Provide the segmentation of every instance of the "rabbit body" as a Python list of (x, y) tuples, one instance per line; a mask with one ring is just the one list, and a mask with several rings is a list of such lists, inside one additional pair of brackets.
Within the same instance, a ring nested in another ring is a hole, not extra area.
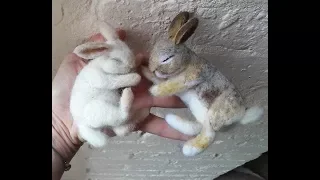
[(169, 35), (176, 29), (177, 33), (167, 39), (159, 40), (155, 45), (151, 53), (149, 63), (149, 67), (143, 67), (142, 71), (145, 77), (155, 83), (149, 90), (152, 95), (157, 96), (166, 96), (177, 95), (186, 105), (195, 117), (196, 121), (187, 120), (173, 114), (167, 114), (165, 117), (166, 122), (172, 127), (181, 132), (188, 135), (197, 135), (195, 138), (191, 139), (184, 144), (182, 151), (185, 156), (193, 156), (205, 150), (214, 140), (215, 132), (220, 130), (224, 126), (239, 122), (243, 125), (260, 119), (263, 113), (262, 108), (258, 107), (247, 108), (244, 103), (243, 99), (235, 87), (212, 63), (212, 61), (199, 57), (191, 50), (183, 44), (193, 32), (198, 22), (195, 18), (188, 20), (188, 14), (182, 11), (173, 21), (169, 30)]
[[(132, 112), (131, 109), (134, 97), (131, 87), (137, 85), (141, 79), (140, 75), (134, 71), (136, 67), (135, 59), (134, 55), (126, 44), (120, 40), (114, 28), (103, 22), (100, 29), (102, 35), (108, 40), (105, 42), (91, 42), (80, 45), (73, 52), (84, 59), (92, 59), (80, 72), (76, 79), (71, 93), (70, 104), (70, 111), (78, 130), (79, 138), (84, 141), (95, 147), (103, 147), (106, 143), (107, 137), (102, 131), (103, 128), (108, 127), (113, 128), (117, 135), (125, 135), (134, 128), (134, 122), (128, 123), (129, 119), (134, 116), (138, 117), (140, 112)], [(121, 93), (119, 89), (123, 89)]]

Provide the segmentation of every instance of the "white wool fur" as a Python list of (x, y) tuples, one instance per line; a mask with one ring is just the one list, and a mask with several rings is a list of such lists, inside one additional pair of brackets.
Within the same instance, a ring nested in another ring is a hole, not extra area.
[(166, 122), (173, 128), (184, 134), (192, 136), (199, 134), (202, 128), (202, 125), (195, 121), (187, 120), (180, 117), (176, 115), (172, 114), (167, 114), (165, 117)]
[[(101, 34), (108, 40), (105, 42), (91, 42), (80, 45), (73, 52), (84, 59), (92, 59), (80, 72), (76, 79), (72, 90), (70, 102), (70, 110), (78, 130), (79, 138), (84, 141), (95, 147), (101, 147), (106, 144), (107, 136), (102, 131), (103, 127), (118, 128), (118, 130), (115, 130), (117, 135), (125, 135), (134, 129), (136, 122), (130, 122), (131, 116), (136, 121), (140, 121), (144, 119), (147, 114), (145, 109), (135, 112), (130, 108), (133, 102), (134, 96), (130, 87), (136, 85), (141, 81), (141, 76), (133, 71), (136, 67), (135, 58), (134, 54), (124, 42), (120, 40), (114, 28), (106, 23), (101, 23)], [(123, 89), (121, 93), (120, 87)]]
[(100, 28), (99, 28), (102, 35), (103, 36), (109, 41), (112, 41), (119, 40), (119, 39), (118, 35), (113, 27), (108, 24), (104, 22), (101, 22), (100, 24)]
[(261, 119), (262, 116), (264, 112), (263, 108), (257, 106), (253, 106), (246, 110), (244, 117), (240, 120), (240, 124), (244, 124), (243, 125), (254, 122), (260, 119)]

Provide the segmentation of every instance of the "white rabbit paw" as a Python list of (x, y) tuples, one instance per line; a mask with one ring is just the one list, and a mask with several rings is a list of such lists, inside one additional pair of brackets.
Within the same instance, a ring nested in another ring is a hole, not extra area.
[(131, 108), (134, 98), (134, 95), (131, 89), (132, 88), (125, 88), (122, 93), (121, 100), (120, 98), (121, 107), (124, 112), (129, 112)]
[(182, 151), (184, 155), (189, 157), (194, 156), (202, 152), (203, 151), (205, 150), (203, 148), (199, 148), (191, 145), (189, 144), (185, 144), (183, 147)]
[(132, 75), (131, 79), (132, 77), (131, 81), (132, 81), (134, 85), (132, 86), (135, 86), (140, 83), (141, 79), (141, 76), (137, 73), (132, 74)]
[(156, 85), (152, 86), (149, 90), (149, 91), (151, 94), (151, 95), (155, 96), (159, 96), (160, 95), (158, 86)]
[(121, 137), (123, 136), (127, 136), (130, 132), (130, 126), (126, 125), (122, 125), (124, 126), (118, 126), (113, 128), (113, 132), (114, 131), (116, 135)]

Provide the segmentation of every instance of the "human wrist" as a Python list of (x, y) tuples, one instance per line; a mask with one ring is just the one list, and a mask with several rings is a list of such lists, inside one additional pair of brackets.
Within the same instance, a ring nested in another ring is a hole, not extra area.
[(62, 159), (62, 161), (69, 163), (74, 156), (83, 144), (74, 134), (75, 133), (71, 131), (72, 128), (68, 125), (67, 125), (53, 114), (52, 119), (52, 147), (58, 154)]
[(65, 170), (65, 164), (60, 156), (56, 151), (52, 149), (52, 180), (60, 180)]

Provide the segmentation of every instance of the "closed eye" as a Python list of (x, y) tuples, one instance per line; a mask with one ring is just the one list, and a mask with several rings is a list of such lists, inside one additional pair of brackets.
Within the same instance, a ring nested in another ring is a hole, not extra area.
[(118, 58), (113, 57), (112, 60), (114, 60), (120, 62), (122, 61)]
[(173, 57), (175, 56), (173, 55), (170, 56), (161, 62), (163, 63), (167, 61)]

